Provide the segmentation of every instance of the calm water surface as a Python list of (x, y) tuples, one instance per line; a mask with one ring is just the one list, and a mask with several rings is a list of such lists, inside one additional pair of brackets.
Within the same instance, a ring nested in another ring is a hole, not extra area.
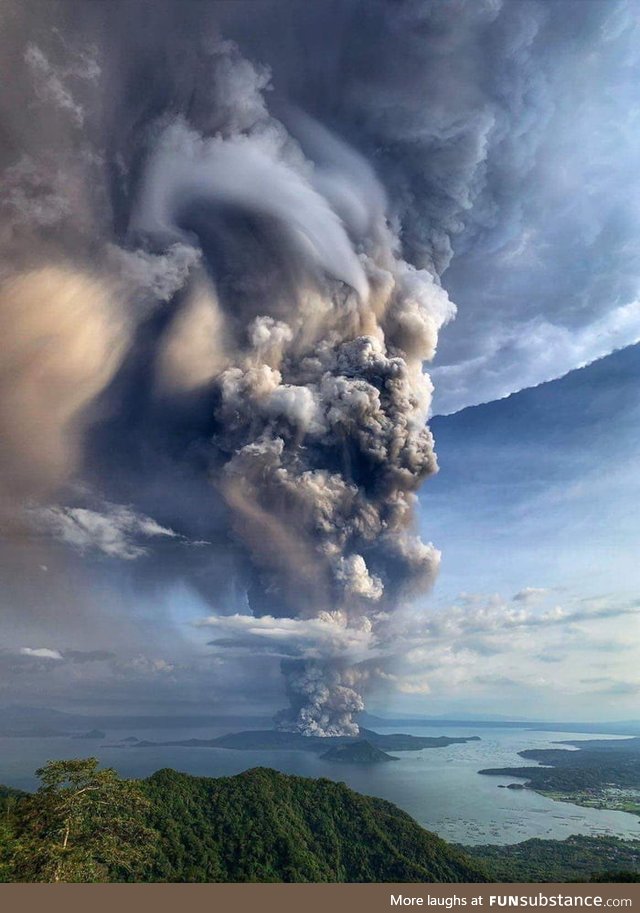
[(448, 840), (465, 843), (512, 844), (531, 837), (563, 839), (572, 834), (601, 834), (640, 838), (640, 819), (630, 814), (585, 808), (548, 799), (533, 792), (497, 788), (516, 779), (479, 776), (479, 768), (532, 764), (518, 757), (517, 752), (526, 748), (552, 747), (560, 739), (598, 738), (595, 734), (554, 733), (504, 729), (402, 727), (402, 731), (418, 735), (480, 736), (481, 741), (439, 749), (395, 753), (401, 760), (368, 768), (327, 763), (312, 753), (288, 751), (240, 751), (217, 749), (161, 747), (148, 748), (108, 747), (110, 743), (131, 735), (154, 741), (190, 738), (211, 738), (226, 731), (209, 728), (184, 730), (109, 730), (105, 742), (62, 738), (0, 738), (0, 782), (30, 790), (36, 782), (32, 772), (48, 759), (97, 755), (103, 764), (115, 767), (123, 776), (143, 777), (165, 766), (193, 774), (213, 776), (231, 775), (256, 766), (268, 766), (287, 773), (338, 780), (363, 793), (388, 799), (411, 814), (419, 823)]

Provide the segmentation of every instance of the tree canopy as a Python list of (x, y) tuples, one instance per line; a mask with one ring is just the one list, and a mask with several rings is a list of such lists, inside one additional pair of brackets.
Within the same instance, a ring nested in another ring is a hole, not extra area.
[(37, 792), (20, 801), (16, 824), (17, 835), (13, 852), (13, 863), (16, 880), (33, 881), (97, 882), (110, 880), (123, 873), (130, 876), (143, 872), (150, 864), (157, 834), (145, 823), (150, 804), (137, 781), (121, 779), (112, 768), (99, 770), (97, 758), (49, 761), (36, 773), (42, 783)]

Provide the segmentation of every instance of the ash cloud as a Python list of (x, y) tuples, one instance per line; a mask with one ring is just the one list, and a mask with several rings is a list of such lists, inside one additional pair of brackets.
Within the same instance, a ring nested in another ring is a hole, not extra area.
[[(217, 617), (243, 618), (230, 642), (250, 624), (281, 660), (290, 705), (278, 724), (312, 735), (352, 733), (376, 659), (375, 645), (395, 611), (430, 588), (441, 555), (413, 529), (417, 492), (438, 466), (428, 422), (434, 389), (422, 366), (435, 356), (439, 332), (456, 314), (442, 281), (459, 244), (520, 217), (499, 195), (500, 175), (508, 172), (513, 187), (527, 174), (549, 103), (532, 70), (531, 50), (550, 17), (546, 4), (474, 0), (288, 4), (115, 2), (104, 5), (11, 3), (0, 45), (15, 76), (0, 109), (6, 140), (2, 150), (4, 223), (0, 236), (0, 318), (8, 364), (0, 395), (4, 514), (23, 529), (25, 515), (76, 550), (99, 552), (140, 566), (138, 586), (152, 591), (167, 582), (185, 584), (208, 602)], [(177, 558), (152, 545), (166, 539), (203, 546)]]

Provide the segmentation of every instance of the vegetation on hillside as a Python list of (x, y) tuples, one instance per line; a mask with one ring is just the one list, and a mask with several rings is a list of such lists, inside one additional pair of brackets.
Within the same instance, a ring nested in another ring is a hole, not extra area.
[(136, 781), (122, 780), (113, 769), (99, 770), (97, 758), (51, 761), (36, 772), (42, 783), (37, 793), (8, 798), (5, 819), (5, 845), (4, 874), (6, 880), (34, 882), (101, 882), (123, 873), (138, 875), (144, 872), (150, 861), (157, 836), (146, 824), (149, 803)]
[(499, 776), (516, 776), (525, 778), (535, 790), (570, 792), (616, 784), (618, 788), (640, 787), (640, 739), (609, 740), (609, 749), (590, 746), (604, 744), (599, 742), (583, 742), (586, 747), (571, 751), (566, 749), (530, 749), (519, 752), (521, 758), (533, 760), (544, 766), (508, 767), (483, 769), (478, 773)]
[(530, 839), (514, 845), (482, 845), (463, 848), (467, 853), (479, 861), (489, 873), (492, 880), (500, 882), (555, 882), (605, 880), (635, 881), (640, 877), (640, 840), (625, 840), (614, 837), (573, 835), (564, 840)]
[(419, 826), (410, 816), (384, 800), (359, 795), (338, 782), (285, 775), (271, 769), (257, 768), (233, 777), (211, 778), (196, 777), (165, 769), (142, 781), (121, 779), (113, 769), (99, 770), (96, 758), (50, 762), (38, 772), (42, 787), (32, 795), (0, 786), (0, 881), (339, 882), (417, 882), (638, 880), (640, 869), (640, 842), (608, 837), (571, 837), (563, 841), (532, 839), (513, 846), (454, 847)]
[(16, 808), (18, 800), (27, 795), (21, 791), (0, 785), (0, 884), (13, 880), (13, 858), (16, 846), (15, 834), (16, 830)]
[(478, 771), (482, 774), (498, 776), (515, 776), (526, 778), (526, 786), (555, 800), (571, 802), (588, 807), (603, 808), (640, 814), (640, 738), (620, 740), (594, 740), (568, 742), (578, 750), (555, 749), (528, 749), (519, 753), (522, 758), (537, 761), (541, 766), (490, 768)]
[(151, 803), (150, 823), (161, 834), (160, 845), (151, 873), (154, 880), (173, 881), (347, 882), (457, 882), (486, 880), (479, 865), (439, 838), (421, 828), (410, 816), (383, 800), (361, 796), (340, 783), (324, 779), (315, 780), (282, 774), (270, 769), (258, 768), (233, 777), (211, 779), (190, 776), (170, 770), (159, 771), (143, 784)]
[(99, 770), (93, 759), (50, 762), (38, 773), (43, 784), (34, 794), (0, 793), (3, 815), (0, 836), (0, 877), (5, 881), (329, 882), (451, 882), (486, 881), (481, 865), (419, 826), (411, 817), (386, 801), (361, 796), (339, 783), (295, 777), (260, 768), (229, 778), (201, 778), (163, 769), (144, 781), (123, 780), (112, 770)]

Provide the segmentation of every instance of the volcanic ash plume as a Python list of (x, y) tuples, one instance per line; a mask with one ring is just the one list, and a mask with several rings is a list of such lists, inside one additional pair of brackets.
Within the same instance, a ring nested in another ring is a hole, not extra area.
[[(428, 424), (432, 387), (422, 365), (435, 353), (438, 331), (455, 312), (432, 266), (417, 268), (402, 255), (401, 216), (365, 157), (332, 131), (278, 96), (278, 118), (269, 110), (270, 73), (246, 60), (233, 43), (189, 33), (189, 56), (172, 47), (173, 28), (167, 27), (136, 44), (136, 56), (125, 53), (129, 33), (144, 32), (139, 22), (90, 24), (93, 66), (70, 65), (72, 42), (26, 54), (27, 73), (37, 59), (36, 98), (57, 106), (57, 134), (31, 136), (32, 124), (21, 127), (30, 167), (12, 171), (12, 200), (34, 193), (39, 205), (20, 209), (21, 223), (11, 228), (4, 262), (37, 262), (41, 271), (10, 282), (0, 302), (34, 301), (45, 278), (51, 289), (45, 307), (27, 321), (17, 354), (36, 350), (38, 325), (48, 319), (65, 345), (49, 372), (65, 397), (52, 413), (44, 399), (30, 405), (42, 359), (21, 359), (21, 396), (42, 427), (51, 422), (52, 459), (85, 483), (113, 504), (126, 503), (141, 516), (155, 516), (177, 541), (224, 541), (245, 602), (241, 607), (277, 637), (290, 707), (277, 721), (284, 728), (317, 735), (353, 734), (378, 633), (396, 607), (431, 584), (440, 554), (416, 536), (413, 517), (418, 487), (438, 467)], [(204, 595), (215, 610), (228, 610), (209, 581), (205, 550), (174, 573)], [(83, 419), (73, 460), (62, 451), (61, 436), (81, 406)], [(79, 260), (104, 281), (78, 286)], [(46, 174), (55, 176), (55, 195), (39, 190)], [(121, 310), (126, 313), (126, 336), (119, 331)], [(0, 408), (2, 419), (13, 414), (10, 402)], [(95, 350), (85, 349), (85, 326)], [(158, 565), (158, 579), (174, 572)], [(70, 307), (61, 320), (57, 305)]]
[[(252, 97), (231, 110), (249, 112), (249, 119), (207, 139), (178, 119), (164, 128), (149, 164), (135, 219), (136, 229), (173, 242), (185, 240), (185, 232), (197, 230), (205, 251), (215, 243), (217, 256), (233, 265), (210, 295), (219, 337), (226, 338), (225, 367), (211, 378), (216, 426), (209, 459), (212, 476), (228, 507), (232, 533), (247, 555), (249, 605), (255, 616), (321, 618), (335, 624), (337, 641), (346, 629), (374, 629), (403, 599), (429, 585), (437, 568), (439, 553), (419, 540), (411, 528), (416, 489), (437, 468), (432, 437), (427, 425), (432, 386), (421, 365), (434, 354), (438, 330), (454, 311), (433, 273), (413, 268), (398, 255), (399, 244), (385, 221), (385, 195), (369, 166), (358, 154), (306, 116), (292, 115), (293, 135), (266, 112), (254, 73)], [(326, 655), (282, 662), (291, 709), (280, 716), (278, 725), (308, 734), (337, 735), (358, 732), (352, 715), (364, 707), (358, 686), (365, 675), (325, 648)], [(225, 68), (234, 62), (248, 72), (233, 50), (221, 53)], [(295, 136), (296, 125), (304, 136), (305, 155)]]

